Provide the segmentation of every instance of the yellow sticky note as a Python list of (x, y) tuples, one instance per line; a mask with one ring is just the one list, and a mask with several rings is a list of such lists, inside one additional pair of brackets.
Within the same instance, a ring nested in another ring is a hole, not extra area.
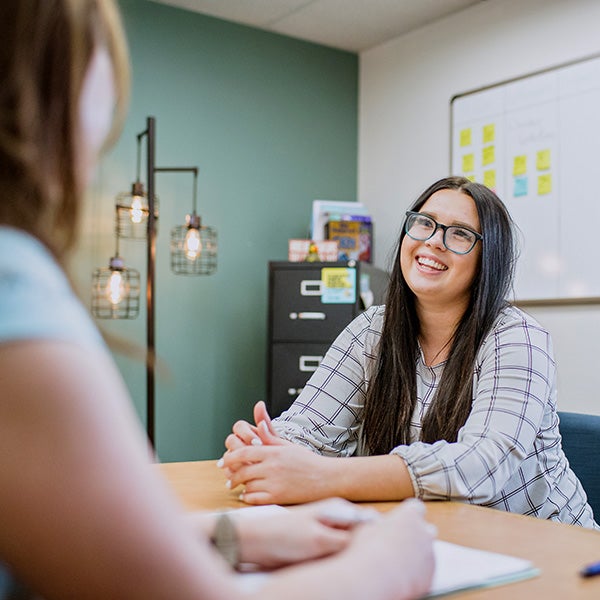
[(536, 164), (537, 170), (546, 170), (550, 169), (550, 152), (549, 148), (544, 150), (541, 150), (537, 152)]
[(474, 174), (470, 174), (465, 176), (469, 181), (474, 182), (476, 181), (475, 175)]
[(489, 146), (485, 146), (482, 151), (482, 164), (487, 165), (491, 164), (495, 162), (495, 148), (494, 144)]
[(495, 124), (488, 124), (483, 127), (483, 143), (485, 144), (489, 143), (494, 142), (495, 138)]
[(524, 175), (527, 170), (527, 156), (525, 155), (514, 156), (513, 171), (514, 176)]
[(471, 153), (469, 154), (463, 155), (462, 160), (462, 172), (465, 173), (473, 172), (474, 170), (474, 155), (475, 154)]
[(339, 268), (333, 267), (331, 268), (325, 268), (321, 269), (321, 277), (322, 285), (321, 302), (325, 304), (354, 303), (356, 299), (356, 268)]
[(490, 169), (483, 172), (483, 184), (487, 187), (493, 190), (496, 186), (496, 169)]
[(551, 174), (538, 175), (538, 195), (546, 195), (551, 193), (552, 189), (552, 179)]
[(467, 128), (460, 131), (460, 146), (462, 147), (471, 145), (471, 137), (472, 135), (471, 128)]

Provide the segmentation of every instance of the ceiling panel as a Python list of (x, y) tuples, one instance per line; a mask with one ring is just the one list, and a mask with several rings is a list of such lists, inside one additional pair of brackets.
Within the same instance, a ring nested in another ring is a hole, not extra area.
[(356, 52), (370, 48), (412, 30), (476, 3), (480, 0), (345, 0), (317, 0), (308, 4), (300, 10), (281, 18), (271, 25), (272, 30), (284, 34)]
[(486, 0), (150, 0), (156, 2), (173, 6), (325, 45), (354, 52), (365, 50), (453, 13)]
[(216, 17), (262, 28), (268, 28), (271, 23), (285, 17), (311, 3), (314, 0), (151, 0), (158, 3), (165, 4)]

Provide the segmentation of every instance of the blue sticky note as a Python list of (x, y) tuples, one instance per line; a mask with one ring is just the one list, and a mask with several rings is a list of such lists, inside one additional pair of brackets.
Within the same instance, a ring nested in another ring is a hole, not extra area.
[(526, 196), (528, 193), (528, 178), (525, 176), (521, 177), (514, 177), (514, 187), (513, 196), (516, 197)]

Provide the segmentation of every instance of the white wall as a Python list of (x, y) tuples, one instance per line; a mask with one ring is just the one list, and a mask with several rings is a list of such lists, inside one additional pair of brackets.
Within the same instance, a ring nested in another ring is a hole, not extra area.
[[(450, 100), (454, 95), (600, 52), (600, 0), (490, 0), (360, 54), (359, 144), (359, 200), (370, 208), (376, 226), (375, 257), (377, 266), (388, 267), (404, 211), (423, 189), (437, 179), (449, 174), (450, 152)], [(559, 376), (559, 409), (600, 414), (600, 395), (597, 384), (600, 367), (600, 303), (596, 306), (528, 307), (528, 311), (550, 330), (554, 341)], [(599, 270), (589, 277), (600, 277)], [(589, 233), (598, 237), (598, 230)]]

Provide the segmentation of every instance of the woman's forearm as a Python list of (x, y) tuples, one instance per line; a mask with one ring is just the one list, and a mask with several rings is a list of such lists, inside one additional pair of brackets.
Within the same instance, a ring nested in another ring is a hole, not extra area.
[(323, 483), (326, 496), (339, 496), (354, 501), (395, 501), (415, 496), (414, 491), (405, 461), (397, 455), (383, 455), (379, 456), (339, 458), (323, 458)]
[(384, 501), (401, 500), (415, 495), (406, 463), (401, 457), (394, 455), (338, 458), (318, 455), (305, 448), (292, 444), (288, 446), (246, 446), (224, 454), (221, 465), (227, 472), (231, 489), (243, 484), (244, 488), (240, 498), (248, 504), (297, 504), (336, 496), (355, 501)]

